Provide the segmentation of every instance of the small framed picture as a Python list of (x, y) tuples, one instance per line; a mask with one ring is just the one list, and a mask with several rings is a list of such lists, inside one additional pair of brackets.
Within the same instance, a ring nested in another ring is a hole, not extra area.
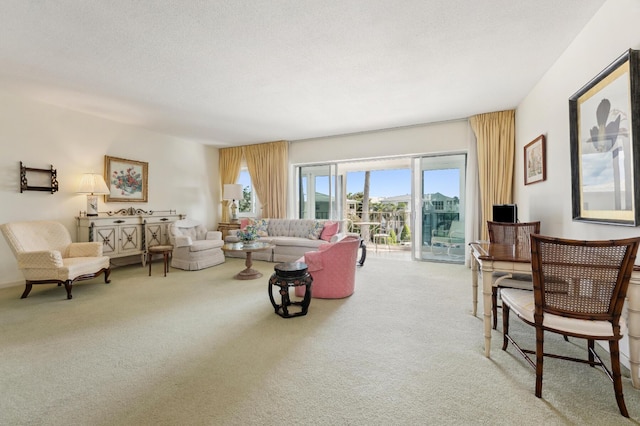
[(148, 163), (144, 162), (114, 157), (105, 156), (105, 161), (104, 176), (110, 192), (105, 198), (105, 202), (148, 202)]
[(540, 182), (546, 180), (546, 158), (545, 137), (544, 135), (540, 135), (524, 147), (524, 181), (525, 185)]

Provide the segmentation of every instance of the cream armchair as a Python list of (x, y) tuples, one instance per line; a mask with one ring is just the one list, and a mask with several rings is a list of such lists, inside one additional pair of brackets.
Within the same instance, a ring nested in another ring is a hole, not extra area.
[(171, 264), (172, 267), (185, 270), (199, 270), (220, 264), (225, 261), (225, 256), (221, 248), (224, 244), (222, 237), (222, 233), (218, 231), (209, 231), (199, 222), (188, 219), (183, 219), (172, 223), (169, 228), (169, 237), (173, 248)]
[(26, 287), (21, 298), (27, 298), (34, 284), (56, 283), (60, 285), (64, 285), (67, 293), (67, 299), (71, 299), (73, 282), (95, 278), (104, 272), (105, 283), (109, 283), (110, 267), (110, 258), (102, 255), (102, 242), (93, 242), (73, 243), (67, 229), (60, 223), (52, 221), (25, 221), (2, 224), (0, 228), (18, 262), (18, 267), (26, 278)]

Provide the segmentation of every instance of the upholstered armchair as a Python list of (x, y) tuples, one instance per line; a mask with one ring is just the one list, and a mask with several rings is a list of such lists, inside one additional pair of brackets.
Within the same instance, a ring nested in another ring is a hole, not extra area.
[[(337, 242), (324, 244), (315, 251), (308, 252), (298, 261), (306, 263), (313, 280), (311, 291), (313, 298), (342, 298), (350, 296), (354, 293), (357, 254), (360, 243), (359, 237), (348, 236)], [(305, 287), (300, 286), (295, 289), (296, 296), (303, 297), (305, 292)]]
[(109, 283), (110, 267), (110, 258), (102, 254), (102, 242), (91, 242), (73, 243), (68, 230), (60, 223), (52, 221), (24, 221), (2, 224), (0, 228), (18, 262), (18, 266), (26, 280), (26, 287), (21, 298), (27, 298), (34, 284), (56, 283), (60, 285), (64, 285), (67, 293), (67, 299), (72, 299), (72, 286), (74, 282), (95, 278), (104, 272), (105, 283)]
[(222, 237), (222, 233), (218, 231), (209, 231), (198, 221), (187, 219), (183, 219), (172, 223), (169, 228), (169, 236), (173, 249), (171, 263), (172, 267), (185, 270), (200, 270), (223, 263), (225, 260), (224, 254), (221, 248), (224, 244)]

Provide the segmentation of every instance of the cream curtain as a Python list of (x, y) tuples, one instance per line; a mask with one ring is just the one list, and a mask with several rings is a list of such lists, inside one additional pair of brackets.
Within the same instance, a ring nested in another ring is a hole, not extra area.
[(482, 225), (480, 234), (482, 239), (488, 239), (488, 233), (486, 225), (486, 221), (492, 218), (492, 205), (512, 203), (512, 195), (515, 149), (515, 110), (509, 110), (477, 115), (470, 118), (470, 122), (477, 139), (478, 172), (482, 212)]
[[(231, 147), (229, 148), (221, 148), (219, 151), (219, 164), (220, 186), (221, 199), (223, 195), (224, 184), (235, 184), (239, 178), (242, 158), (243, 158), (243, 147)], [(229, 213), (230, 201), (226, 200), (222, 200), (222, 207), (221, 222), (229, 222)]]
[(253, 186), (260, 201), (262, 206), (262, 217), (267, 218), (286, 218), (287, 170), (288, 172), (288, 142), (284, 141), (275, 142), (253, 145), (244, 146), (244, 156)]

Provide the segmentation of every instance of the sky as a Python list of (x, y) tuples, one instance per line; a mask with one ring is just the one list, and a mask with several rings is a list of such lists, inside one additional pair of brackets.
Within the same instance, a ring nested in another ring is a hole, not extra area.
[[(411, 194), (411, 169), (395, 169), (393, 170), (383, 170), (371, 171), (370, 180), (370, 197), (388, 197)], [(459, 169), (443, 169), (441, 170), (431, 170), (423, 172), (425, 183), (425, 194), (434, 193), (438, 192), (449, 197), (460, 196), (459, 191)], [(347, 172), (347, 193), (351, 193), (362, 192), (364, 188), (364, 177), (365, 171), (359, 172)]]
[[(389, 197), (411, 194), (411, 169), (394, 169), (392, 170), (379, 170), (371, 171), (370, 180), (370, 197), (376, 198)], [(440, 192), (442, 194), (450, 197), (459, 196), (459, 169), (442, 169), (440, 170), (428, 170), (423, 172), (423, 177), (425, 181), (425, 194)], [(347, 182), (347, 193), (353, 193), (362, 192), (364, 188), (364, 171), (358, 172), (348, 172), (346, 176)], [(317, 181), (317, 192), (328, 194), (328, 179), (321, 179)], [(246, 186), (250, 186), (250, 177), (245, 170), (240, 176), (238, 182)]]

